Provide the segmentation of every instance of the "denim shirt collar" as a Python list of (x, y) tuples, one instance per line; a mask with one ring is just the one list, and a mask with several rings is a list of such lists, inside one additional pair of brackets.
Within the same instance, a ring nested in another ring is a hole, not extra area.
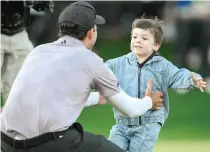
[[(132, 64), (137, 64), (138, 60), (136, 55), (131, 51), (131, 52), (124, 56), (127, 58), (128, 58), (128, 59), (131, 65)], [(147, 62), (146, 61), (145, 65), (150, 64), (154, 62), (161, 61), (162, 59), (162, 57), (160, 56), (156, 56), (154, 57)]]

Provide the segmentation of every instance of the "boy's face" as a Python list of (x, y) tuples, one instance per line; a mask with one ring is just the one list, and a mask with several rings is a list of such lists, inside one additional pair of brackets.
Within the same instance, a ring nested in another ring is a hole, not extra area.
[(154, 37), (148, 29), (147, 30), (139, 28), (134, 28), (132, 32), (131, 46), (131, 50), (138, 56), (142, 57), (146, 57), (150, 55), (153, 51), (157, 51), (159, 49), (159, 45), (157, 44), (155, 44)]

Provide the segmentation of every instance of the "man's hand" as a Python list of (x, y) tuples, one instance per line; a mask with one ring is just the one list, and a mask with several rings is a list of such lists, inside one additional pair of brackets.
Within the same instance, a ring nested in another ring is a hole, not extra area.
[(99, 100), (98, 104), (102, 105), (107, 104), (107, 100), (100, 94), (100, 92), (98, 92), (99, 94)]
[(151, 96), (153, 103), (152, 109), (154, 110), (158, 110), (161, 109), (162, 105), (163, 107), (163, 93), (159, 92), (152, 92), (152, 96)]
[(204, 92), (203, 87), (204, 89), (207, 85), (207, 82), (203, 81), (203, 78), (196, 78), (193, 72), (189, 73), (191, 74), (192, 79), (194, 82), (197, 88), (199, 88), (201, 92)]
[(159, 110), (163, 105), (163, 101), (162, 96), (163, 98), (163, 93), (159, 92), (152, 92), (152, 81), (151, 78), (148, 82), (148, 86), (145, 92), (145, 96), (150, 96), (152, 99), (153, 104), (152, 107), (153, 110)]
[(151, 98), (152, 92), (152, 80), (150, 78), (148, 81), (148, 85), (145, 92), (145, 96), (150, 96)]

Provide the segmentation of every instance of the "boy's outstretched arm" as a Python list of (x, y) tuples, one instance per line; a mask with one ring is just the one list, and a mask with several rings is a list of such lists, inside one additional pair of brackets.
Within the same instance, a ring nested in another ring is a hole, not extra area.
[(204, 82), (202, 78), (199, 74), (192, 72), (187, 69), (183, 68), (180, 69), (178, 68), (170, 62), (167, 63), (167, 64), (165, 76), (166, 82), (168, 88), (180, 89), (184, 89), (199, 88), (203, 93), (203, 88), (206, 87), (206, 82)]

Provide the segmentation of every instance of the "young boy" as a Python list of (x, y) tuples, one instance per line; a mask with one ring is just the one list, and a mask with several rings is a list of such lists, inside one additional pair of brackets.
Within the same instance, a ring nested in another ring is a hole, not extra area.
[[(116, 144), (120, 147), (130, 152), (151, 152), (158, 138), (160, 130), (167, 118), (169, 113), (169, 105), (168, 88), (181, 89), (188, 89), (196, 87), (200, 89), (203, 93), (203, 88), (206, 87), (206, 82), (203, 81), (200, 75), (193, 73), (186, 69), (179, 69), (165, 58), (157, 54), (162, 42), (163, 36), (163, 21), (156, 18), (153, 19), (141, 18), (133, 21), (131, 35), (132, 36), (130, 45), (131, 49), (131, 53), (114, 59), (109, 60), (105, 63), (113, 72), (116, 76), (122, 89), (129, 95), (134, 97), (143, 98), (148, 79), (152, 79), (153, 85), (153, 92), (158, 91), (163, 93), (164, 104), (162, 108), (156, 111), (152, 110), (148, 111), (142, 116), (131, 118), (125, 116), (115, 109), (114, 109), (114, 116), (116, 120), (116, 125), (113, 126), (110, 132), (109, 140)], [(99, 95), (96, 93), (92, 93), (89, 99), (89, 105), (103, 101), (99, 99)]]

